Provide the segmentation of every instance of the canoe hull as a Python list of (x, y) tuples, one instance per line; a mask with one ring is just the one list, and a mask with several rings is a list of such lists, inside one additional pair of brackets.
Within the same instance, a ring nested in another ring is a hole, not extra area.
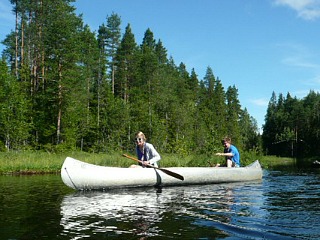
[(61, 169), (61, 177), (63, 182), (68, 186), (77, 190), (91, 190), (115, 188), (130, 187), (155, 186), (193, 185), (198, 184), (210, 184), (219, 183), (238, 182), (258, 180), (262, 179), (262, 170), (259, 161), (256, 161), (248, 166), (239, 168), (229, 168), (221, 167), (217, 168), (213, 167), (176, 167), (166, 168), (166, 169), (179, 174), (185, 177), (183, 181), (169, 175), (160, 170), (151, 168), (126, 168), (99, 166), (83, 162), (67, 156)]

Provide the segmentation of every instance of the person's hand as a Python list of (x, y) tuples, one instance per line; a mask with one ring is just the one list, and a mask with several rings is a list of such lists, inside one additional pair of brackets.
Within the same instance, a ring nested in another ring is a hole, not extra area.
[(223, 155), (221, 154), (223, 153), (217, 153), (214, 155), (219, 156)]
[(149, 165), (150, 163), (150, 161), (143, 161), (143, 165)]

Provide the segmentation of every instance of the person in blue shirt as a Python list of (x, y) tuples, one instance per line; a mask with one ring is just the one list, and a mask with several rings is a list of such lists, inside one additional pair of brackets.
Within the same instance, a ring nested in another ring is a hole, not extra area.
[(146, 167), (148, 164), (153, 166), (158, 167), (157, 163), (161, 158), (160, 154), (157, 151), (151, 143), (146, 143), (146, 138), (144, 133), (140, 131), (140, 132), (137, 133), (135, 137), (136, 149), (137, 158), (143, 162), (138, 164), (140, 165), (132, 165), (129, 167)]
[(227, 137), (226, 137), (221, 141), (224, 147), (224, 152), (222, 153), (216, 153), (217, 156), (225, 156), (226, 160), (226, 166), (229, 167), (240, 167), (240, 155), (238, 150), (235, 146), (231, 144), (231, 138)]

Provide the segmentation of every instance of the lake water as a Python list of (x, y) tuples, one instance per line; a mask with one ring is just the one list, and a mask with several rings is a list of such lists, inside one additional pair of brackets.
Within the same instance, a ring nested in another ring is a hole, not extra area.
[(320, 171), (299, 170), (281, 171), (264, 171), (263, 181), (232, 184), (223, 184), (199, 186), (169, 187), (159, 191), (154, 188), (125, 189), (116, 191), (97, 192), (76, 192), (63, 185), (59, 175), (29, 176), (0, 176), (0, 240), (55, 239), (186, 239), (320, 239)]

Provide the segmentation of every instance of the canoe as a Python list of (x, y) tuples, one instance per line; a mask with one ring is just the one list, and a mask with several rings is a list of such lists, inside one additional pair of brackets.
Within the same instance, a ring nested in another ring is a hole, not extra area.
[[(102, 166), (86, 163), (67, 156), (61, 168), (61, 177), (64, 184), (71, 188), (78, 190), (97, 190), (132, 187), (157, 186), (193, 185), (198, 184), (208, 184), (225, 183), (251, 181), (262, 179), (262, 169), (258, 160), (247, 166), (238, 168), (214, 167), (181, 167), (159, 168), (126, 168)], [(181, 180), (168, 174), (167, 172), (171, 172), (183, 176), (184, 180)]]

